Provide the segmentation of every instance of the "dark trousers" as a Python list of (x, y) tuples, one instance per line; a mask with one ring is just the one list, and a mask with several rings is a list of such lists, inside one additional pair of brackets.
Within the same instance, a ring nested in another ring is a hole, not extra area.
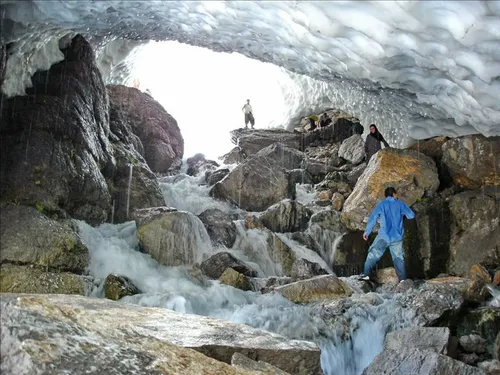
[(254, 117), (252, 113), (247, 113), (249, 114), (245, 114), (245, 126), (246, 128), (249, 122), (253, 128), (254, 125), (255, 123)]

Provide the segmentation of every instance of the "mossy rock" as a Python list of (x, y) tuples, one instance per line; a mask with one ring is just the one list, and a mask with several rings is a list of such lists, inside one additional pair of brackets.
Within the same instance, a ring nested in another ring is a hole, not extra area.
[(229, 267), (223, 273), (218, 279), (222, 284), (229, 285), (242, 290), (246, 291), (251, 290), (251, 286), (250, 282), (246, 276), (240, 273)]
[(46, 294), (70, 294), (85, 295), (85, 291), (91, 285), (83, 277), (75, 274), (65, 272), (63, 273), (47, 272), (28, 266), (19, 266), (7, 264), (1, 266), (0, 279), (0, 292), (19, 293)]
[(132, 295), (139, 294), (140, 290), (134, 285), (130, 279), (124, 276), (120, 276), (115, 274), (109, 274), (106, 278), (104, 284), (104, 289), (105, 297), (112, 300), (118, 300), (126, 296), (130, 296)]
[(50, 271), (67, 271), (77, 273), (83, 273), (87, 267), (89, 262), (88, 250), (83, 243), (69, 221), (55, 221), (32, 207), (10, 205), (2, 209), (0, 214), (2, 226), (1, 231), (0, 245), (2, 250), (0, 258), (2, 263), (8, 263), (30, 265)]
[(500, 332), (500, 309), (493, 307), (485, 307), (465, 312), (460, 315), (457, 321), (456, 328), (456, 334), (458, 337), (475, 333), (486, 339), (488, 348), (492, 348), (497, 337), (498, 332)]

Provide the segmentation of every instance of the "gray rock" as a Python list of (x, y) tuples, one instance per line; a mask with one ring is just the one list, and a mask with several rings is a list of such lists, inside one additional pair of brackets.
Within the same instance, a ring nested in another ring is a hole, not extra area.
[(207, 243), (210, 248), (210, 238), (201, 220), (191, 213), (178, 211), (159, 213), (155, 211), (150, 211), (151, 215), (136, 219), (137, 227), (137, 237), (142, 248), (158, 262), (163, 265), (170, 266), (190, 265), (196, 262), (200, 264), (203, 251), (199, 249), (207, 249)]
[(325, 210), (320, 212), (313, 215), (310, 220), (310, 226), (316, 225), (324, 230), (331, 230), (338, 233), (342, 233), (346, 231), (345, 227), (341, 221), (341, 215), (338, 211), (332, 210)]
[(111, 196), (105, 179), (101, 171), (114, 165), (113, 152), (108, 137), (110, 131), (109, 122), (109, 106), (105, 87), (95, 62), (91, 45), (80, 35), (76, 35), (67, 48), (63, 49), (64, 60), (51, 66), (49, 70), (36, 72), (32, 77), (33, 86), (26, 90), (27, 95), (13, 98), (2, 102), (0, 152), (0, 164), (1, 176), (0, 195), (3, 202), (12, 202), (41, 207), (47, 212), (66, 212), (76, 219), (84, 220), (92, 224), (99, 224), (107, 220), (111, 211)]
[(256, 155), (246, 160), (234, 169), (221, 181), (215, 184), (209, 193), (213, 197), (226, 200), (248, 211), (263, 211), (273, 204), (278, 202), (286, 198), (293, 198), (295, 194), (295, 184), (290, 181), (289, 176), (285, 169), (293, 169), (297, 168), (296, 162), (300, 164), (300, 155), (297, 151), (279, 146), (276, 144), (262, 150)]
[(249, 277), (253, 277), (257, 276), (257, 272), (246, 264), (246, 263), (238, 259), (229, 252), (219, 252), (209, 258), (201, 263), (201, 269), (203, 273), (213, 279), (218, 279), (224, 272), (227, 268), (231, 268), (240, 273), (244, 275)]
[(218, 163), (212, 160), (207, 160), (203, 154), (199, 153), (191, 157), (186, 160), (188, 168), (187, 169), (186, 174), (192, 176), (199, 176), (203, 173), (214, 171), (218, 167)]
[(247, 156), (244, 152), (240, 147), (237, 146), (234, 148), (228, 153), (219, 158), (222, 162), (224, 164), (234, 164), (241, 163)]
[(231, 365), (237, 368), (245, 369), (255, 371), (263, 372), (270, 375), (291, 375), (287, 372), (285, 372), (280, 369), (265, 362), (252, 360), (246, 356), (237, 352), (232, 355), (231, 361)]
[(500, 360), (500, 331), (499, 331), (493, 344), (493, 358), (495, 359)]
[(246, 291), (252, 290), (252, 285), (249, 280), (246, 276), (236, 271), (232, 268), (226, 268), (222, 275), (218, 279), (221, 284), (228, 285), (241, 290)]
[(205, 175), (205, 178), (208, 185), (211, 186), (215, 185), (215, 184), (223, 179), (228, 173), (229, 175), (230, 170), (226, 168), (221, 168), (223, 169), (218, 169), (214, 171), (207, 171)]
[[(213, 374), (228, 375), (249, 373), (229, 366), (233, 354), (237, 352), (252, 358), (257, 358), (292, 374), (309, 375), (321, 375), (320, 350), (314, 343), (292, 340), (276, 334), (212, 318), (179, 313), (166, 309), (142, 307), (101, 299), (62, 295), (32, 295), (0, 294), (2, 345), (1, 350), (2, 360), (2, 372), (8, 374), (70, 373), (76, 375), (88, 374), (90, 365), (107, 374), (119, 373), (123, 374), (134, 373), (139, 375), (172, 373), (181, 375), (196, 374)], [(200, 355), (189, 348), (204, 354)]]
[(233, 143), (239, 146), (247, 157), (256, 154), (261, 150), (275, 143), (279, 143), (289, 148), (300, 150), (301, 148), (301, 140), (302, 136), (300, 134), (278, 129), (262, 129), (252, 130), (238, 129), (230, 132)]
[(421, 350), (414, 348), (401, 348), (398, 350), (385, 350), (376, 356), (372, 363), (368, 367), (363, 370), (362, 375), (378, 375), (382, 374), (389, 375), (405, 375), (409, 374), (420, 375), (485, 375), (484, 371), (475, 367), (469, 366), (461, 362), (429, 350)]
[(461, 336), (459, 339), (459, 343), (462, 349), (467, 352), (472, 353), (481, 354), (486, 352), (486, 340), (480, 336), (476, 334), (470, 334), (472, 335)]
[(318, 264), (307, 260), (308, 259), (298, 258), (293, 264), (291, 273), (291, 277), (293, 281), (307, 279), (320, 275), (324, 275), (328, 274), (328, 271)]
[(479, 362), (477, 365), (479, 368), (485, 371), (486, 375), (500, 375), (500, 361), (498, 360), (489, 360), (491, 361), (487, 361)]
[(365, 157), (364, 142), (362, 136), (358, 134), (355, 134), (350, 137), (344, 140), (341, 145), (339, 149), (338, 156), (344, 159), (353, 165), (357, 165), (361, 163)]
[(313, 183), (313, 179), (310, 173), (304, 169), (293, 169), (288, 171), (289, 173), (290, 179), (293, 183), (298, 184), (296, 183), (303, 184), (311, 184)]
[(106, 278), (104, 282), (104, 293), (106, 298), (117, 301), (123, 297), (133, 295), (141, 293), (140, 291), (133, 283), (130, 279), (124, 276), (113, 274), (109, 274)]
[(150, 96), (137, 89), (120, 85), (107, 85), (110, 100), (115, 103), (117, 112), (123, 112), (125, 121), (129, 123), (134, 134), (138, 136), (144, 148), (144, 157), (152, 171), (156, 173), (167, 173), (172, 166), (177, 166), (182, 159), (184, 150), (184, 141), (176, 120), (155, 100)]
[(252, 290), (255, 291), (265, 293), (272, 291), (276, 286), (280, 286), (288, 284), (292, 282), (292, 277), (278, 277), (256, 278), (250, 278), (249, 280), (252, 286)]
[(383, 149), (371, 158), (367, 167), (358, 181), (354, 190), (345, 202), (342, 214), (342, 221), (350, 230), (364, 230), (369, 215), (377, 202), (384, 198), (384, 191), (386, 187), (391, 186), (397, 190), (400, 199), (410, 206), (425, 195), (432, 195), (439, 186), (436, 164), (432, 159), (413, 150)]
[(451, 217), (451, 227), (449, 272), (466, 276), (474, 264), (498, 265), (498, 246), (500, 242), (500, 190), (494, 186), (476, 191), (468, 191), (453, 196), (449, 201), (449, 206)]
[(429, 350), (439, 354), (447, 355), (450, 336), (450, 330), (446, 327), (414, 327), (388, 333), (385, 340), (384, 349), (388, 349), (397, 351), (401, 348), (414, 348), (420, 350)]
[(454, 138), (444, 143), (442, 147), (443, 151), (442, 162), (448, 169), (455, 183), (466, 189), (473, 190), (485, 185), (500, 185), (500, 176), (498, 172), (500, 169), (500, 160), (497, 156), (500, 145), (500, 137), (485, 137), (481, 135), (469, 135), (469, 136)]
[(31, 265), (49, 271), (68, 271), (82, 274), (87, 268), (89, 261), (89, 255), (88, 250), (82, 242), (80, 237), (73, 228), (71, 222), (58, 221), (51, 219), (33, 207), (9, 205), (0, 210), (0, 245), (1, 249), (0, 256), (0, 263), (11, 263), (19, 265)]
[(205, 226), (210, 237), (212, 244), (217, 246), (222, 245), (228, 248), (232, 247), (236, 239), (236, 227), (230, 215), (218, 209), (208, 209), (197, 216)]
[(307, 228), (312, 211), (296, 201), (288, 200), (284, 200), (270, 207), (260, 216), (260, 220), (263, 225), (274, 232), (290, 232), (303, 231)]
[(479, 360), (479, 356), (475, 353), (459, 353), (457, 359), (464, 363), (468, 365), (474, 366)]

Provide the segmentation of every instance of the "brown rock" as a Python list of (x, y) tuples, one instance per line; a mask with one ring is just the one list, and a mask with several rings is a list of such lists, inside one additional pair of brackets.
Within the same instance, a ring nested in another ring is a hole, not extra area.
[(337, 211), (341, 211), (343, 207), (345, 200), (344, 196), (341, 194), (337, 192), (334, 192), (331, 199), (332, 207), (333, 209)]
[(296, 303), (308, 303), (321, 300), (335, 299), (349, 297), (353, 292), (351, 288), (341, 280), (334, 275), (322, 275), (309, 279), (299, 281), (275, 288), (274, 290), (293, 302)]
[(442, 160), (449, 170), (454, 182), (465, 189), (473, 190), (485, 185), (489, 185), (500, 186), (500, 158), (498, 158), (498, 150), (500, 150), (500, 137), (486, 137), (482, 135), (470, 135), (462, 137), (451, 139), (443, 145), (443, 155)]
[(332, 194), (333, 194), (331, 190), (323, 190), (316, 193), (316, 198), (320, 200), (329, 200), (332, 198)]
[(352, 193), (345, 202), (342, 214), (342, 222), (351, 230), (364, 230), (367, 218), (377, 202), (384, 198), (384, 189), (390, 186), (394, 187), (397, 191), (400, 199), (410, 206), (426, 194), (431, 194), (437, 190), (439, 183), (436, 166), (433, 160), (426, 156), (411, 150), (383, 149), (370, 159), (368, 166), (360, 177)]
[(492, 279), (489, 273), (486, 269), (486, 268), (479, 264), (476, 264), (471, 267), (471, 269), (469, 273), (470, 279), (475, 281), (479, 280), (483, 281), (487, 283), (491, 283)]
[(118, 85), (107, 86), (110, 99), (118, 105), (117, 110), (125, 113), (125, 118), (129, 123), (134, 133), (138, 136), (144, 147), (144, 157), (153, 172), (161, 173), (165, 173), (172, 167), (180, 166), (184, 150), (184, 141), (176, 121), (159, 103), (150, 96), (134, 88)]
[(399, 279), (393, 267), (390, 267), (386, 268), (380, 269), (376, 271), (377, 282), (380, 284), (390, 284), (394, 285), (399, 283)]
[(500, 285), (500, 270), (497, 270), (494, 275), (492, 283), (497, 286)]
[(223, 284), (228, 285), (245, 291), (252, 290), (251, 284), (246, 276), (240, 273), (229, 267), (230, 268), (226, 268), (222, 275), (217, 279)]

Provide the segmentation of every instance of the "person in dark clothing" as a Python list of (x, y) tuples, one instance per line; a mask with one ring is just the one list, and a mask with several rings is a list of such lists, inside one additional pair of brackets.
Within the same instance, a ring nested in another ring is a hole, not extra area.
[(376, 153), (381, 150), (381, 141), (387, 149), (390, 147), (382, 135), (378, 130), (375, 124), (370, 124), (370, 132), (366, 138), (365, 145), (366, 162), (369, 162), (372, 156)]
[(403, 239), (404, 235), (403, 218), (404, 216), (409, 219), (415, 218), (415, 213), (403, 202), (399, 200), (396, 190), (392, 187), (387, 187), (384, 193), (386, 198), (378, 203), (373, 210), (368, 221), (363, 237), (364, 241), (368, 241), (368, 237), (379, 220), (380, 226), (376, 237), (369, 249), (363, 272), (360, 276), (360, 280), (370, 280), (370, 275), (376, 264), (389, 247), (397, 275), (400, 281), (405, 280), (407, 276), (404, 258)]
[(328, 116), (326, 112), (322, 114), (319, 121), (319, 127), (322, 128), (323, 128), (329, 125), (332, 121)]

